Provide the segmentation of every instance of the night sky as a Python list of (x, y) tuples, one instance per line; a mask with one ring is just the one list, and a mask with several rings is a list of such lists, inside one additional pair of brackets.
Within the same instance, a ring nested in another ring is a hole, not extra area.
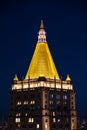
[(18, 0), (18, 2), (15, 2), (15, 0), (7, 1), (9, 0), (1, 0), (0, 3), (0, 121), (3, 116), (6, 120), (7, 118), (8, 113), (9, 95), (9, 90), (11, 87), (12, 82), (15, 74), (17, 74), (20, 80), (24, 77), (25, 77), (32, 55), (34, 51), (37, 40), (37, 34), (39, 30), (40, 24), (41, 19), (43, 19), (45, 27), (45, 30), (47, 34), (47, 41), (57, 69), (59, 74), (62, 79), (65, 79), (67, 74), (70, 74), (70, 76), (72, 80), (74, 89), (76, 93), (76, 99), (77, 113), (79, 118), (82, 119), (87, 119), (87, 82), (86, 84), (87, 78), (87, 7), (86, 0), (78, 0), (80, 1), (74, 0), (65, 1), (58, 2), (58, 0), (53, 0), (53, 3), (51, 0), (47, 1), (43, 0), (44, 1), (24, 0)]

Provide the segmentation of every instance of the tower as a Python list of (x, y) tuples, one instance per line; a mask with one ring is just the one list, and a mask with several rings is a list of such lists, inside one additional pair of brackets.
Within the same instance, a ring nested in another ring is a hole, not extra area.
[(75, 105), (75, 94), (70, 76), (68, 74), (65, 80), (63, 80), (60, 78), (55, 66), (53, 59), (50, 52), (46, 38), (46, 33), (44, 27), (43, 21), (41, 21), (40, 29), (38, 33), (38, 40), (36, 44), (35, 50), (29, 66), (28, 70), (24, 79), (20, 81), (16, 74), (13, 80), (12, 86), (9, 93), (10, 97), (9, 111), (8, 124), (8, 129), (11, 130), (76, 130), (77, 126), (76, 108)]

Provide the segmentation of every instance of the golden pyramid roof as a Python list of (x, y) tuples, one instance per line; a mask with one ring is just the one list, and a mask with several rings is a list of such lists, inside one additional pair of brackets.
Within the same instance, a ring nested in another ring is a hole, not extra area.
[(46, 32), (45, 32), (43, 23), (41, 20), (41, 24), (40, 29), (38, 35), (38, 42), (37, 42), (35, 50), (33, 56), (31, 60), (30, 65), (29, 67), (25, 78), (37, 78), (42, 77), (49, 78), (53, 78), (55, 77), (59, 79), (59, 76), (56, 69), (54, 62), (49, 49), (46, 39)]

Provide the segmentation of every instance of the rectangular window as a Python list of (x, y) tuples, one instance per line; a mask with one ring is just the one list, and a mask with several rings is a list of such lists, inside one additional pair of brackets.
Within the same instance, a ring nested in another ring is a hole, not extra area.
[(37, 129), (40, 127), (38, 123), (36, 126)]
[(29, 114), (25, 113), (25, 117), (26, 116)]
[(48, 102), (51, 104), (53, 104), (53, 101), (51, 100)]
[(55, 104), (60, 104), (60, 100), (55, 102), (57, 103)]
[(28, 104), (28, 101), (24, 101), (24, 105)]
[(56, 120), (57, 119), (53, 118), (53, 122), (56, 122)]
[(47, 93), (45, 93), (45, 98), (47, 98)]
[(18, 123), (17, 127), (20, 128), (20, 123)]
[(47, 129), (47, 123), (45, 123), (45, 129)]
[(60, 122), (60, 119), (58, 119), (58, 122)]
[(35, 101), (33, 100), (29, 102), (31, 103), (29, 104), (35, 104)]
[(56, 99), (60, 99), (60, 95), (58, 93), (56, 96)]
[(34, 121), (34, 118), (29, 118), (28, 122), (31, 123), (35, 122)]
[(17, 105), (21, 105), (22, 104), (20, 100), (19, 102), (18, 100)]
[(68, 103), (65, 101), (64, 100), (63, 105), (66, 105)]
[(53, 112), (53, 116), (55, 116), (55, 112)]
[(50, 99), (53, 99), (54, 95), (52, 93), (49, 95)]
[(20, 116), (20, 113), (16, 113), (16, 117)]
[(51, 98), (53, 98), (53, 94), (51, 94)]
[(15, 122), (19, 123), (17, 122), (20, 122), (20, 118), (16, 118), (15, 121)]
[(66, 100), (67, 100), (67, 95), (63, 95), (63, 99)]

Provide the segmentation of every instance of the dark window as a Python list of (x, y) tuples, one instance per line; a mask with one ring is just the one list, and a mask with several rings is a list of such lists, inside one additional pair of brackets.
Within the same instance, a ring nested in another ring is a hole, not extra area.
[(56, 128), (56, 124), (52, 124), (52, 128)]
[(33, 128), (33, 125), (31, 124), (30, 123), (29, 128)]
[(56, 99), (60, 99), (60, 95), (58, 93), (56, 96)]
[(13, 125), (11, 123), (10, 127), (11, 129)]
[(47, 115), (47, 112), (44, 114)]
[(45, 104), (47, 104), (47, 101), (45, 101)]
[(26, 128), (26, 124), (24, 124), (23, 123), (22, 128)]
[(45, 108), (47, 108), (47, 105), (45, 105)]
[(35, 96), (36, 95), (32, 94), (31, 93), (30, 98), (35, 98)]
[(52, 99), (54, 96), (55, 95), (51, 94), (48, 96)]
[(60, 122), (59, 127), (60, 128), (62, 128), (62, 124)]
[(48, 122), (48, 119), (46, 119), (46, 122)]
[(25, 97), (27, 100), (28, 96), (29, 95), (24, 95), (24, 99)]
[(45, 93), (45, 98), (47, 98), (47, 93)]
[(64, 111), (67, 111), (68, 110), (67, 106), (64, 106)]
[(19, 99), (21, 99), (21, 96), (16, 97)]
[(60, 110), (62, 108), (59, 106), (58, 105), (57, 110)]
[(70, 103), (73, 105), (73, 102)]
[(60, 104), (60, 101), (56, 101), (56, 104)]

